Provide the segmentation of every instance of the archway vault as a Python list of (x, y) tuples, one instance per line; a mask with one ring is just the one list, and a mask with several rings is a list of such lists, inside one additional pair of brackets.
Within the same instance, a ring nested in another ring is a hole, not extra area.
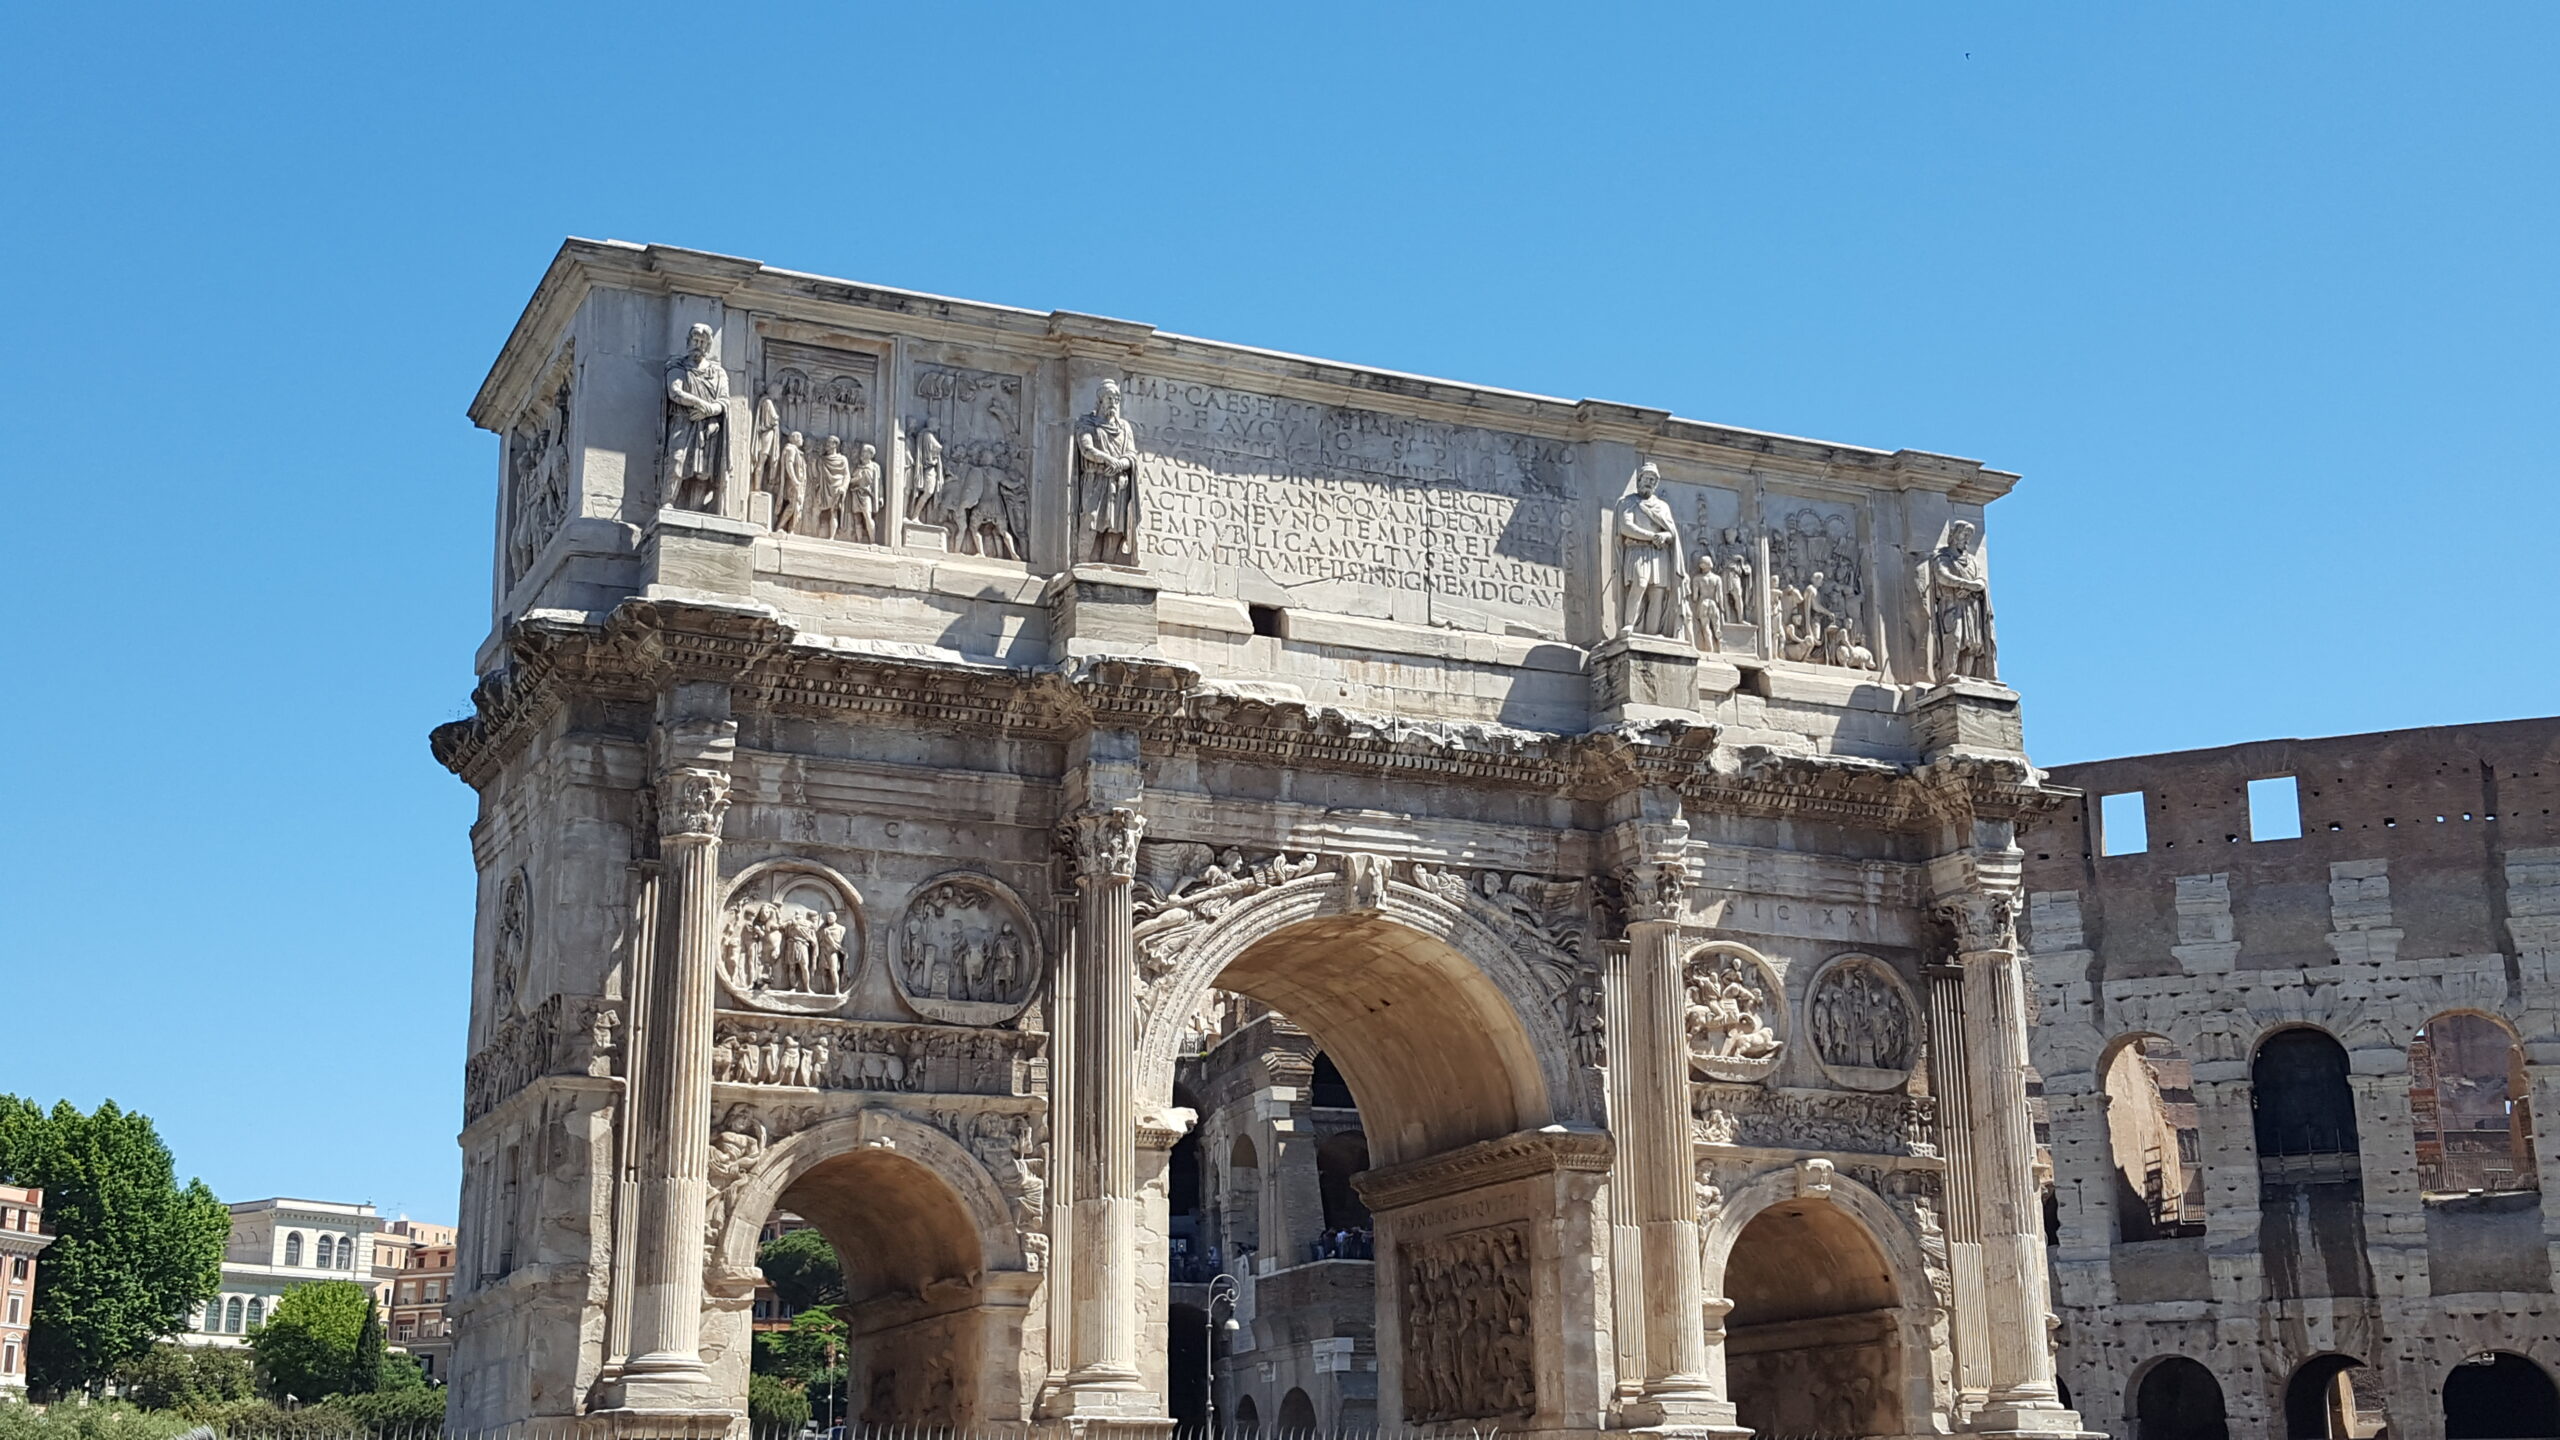
[(1139, 1048), (1139, 1095), (1151, 1108), (1169, 1104), (1185, 1019), (1215, 989), (1243, 994), (1285, 1013), (1319, 1039), (1360, 1102), (1375, 1162), (1383, 1166), (1412, 1161), (1514, 1132), (1552, 1125), (1599, 1128), (1597, 1089), (1576, 1073), (1560, 1007), (1569, 956), (1545, 966), (1523, 957), (1540, 949), (1499, 912), (1401, 882), (1388, 882), (1373, 909), (1352, 910), (1342, 875), (1321, 873), (1288, 882), (1241, 902), (1185, 943), (1170, 968), (1148, 987)]
[[(761, 1226), (785, 1194), (822, 1169), (833, 1177), (901, 1185), (927, 1185), (948, 1196), (966, 1218), (966, 1231), (943, 1218), (911, 1217), (896, 1223), (926, 1227), (906, 1239), (931, 1245), (934, 1256), (969, 1256), (972, 1273), (1025, 1270), (1025, 1256), (1010, 1207), (997, 1180), (967, 1148), (940, 1129), (885, 1107), (868, 1106), (792, 1134), (768, 1147), (739, 1186), (713, 1247), (719, 1272), (753, 1285)], [(847, 1217), (865, 1223), (887, 1223), (879, 1217)], [(809, 1215), (824, 1228), (827, 1218)]]

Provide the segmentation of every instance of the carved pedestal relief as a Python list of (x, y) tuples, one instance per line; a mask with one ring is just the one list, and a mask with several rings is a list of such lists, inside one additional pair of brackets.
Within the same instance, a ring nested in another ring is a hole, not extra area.
[(1693, 953), (1684, 964), (1684, 981), (1687, 997), (1685, 1026), (1690, 1068), (1695, 1078), (1735, 1081), (1759, 1080), (1776, 1067), (1783, 1046), (1784, 1010), (1776, 998), (1782, 991), (1763, 961), (1737, 946), (1710, 946)]
[(903, 998), (923, 1016), (952, 1023), (982, 1025), (1009, 1021), (1028, 1004), (1043, 969), (1038, 936), (1021, 901), (998, 882), (980, 875), (952, 873), (920, 888), (905, 911), (898, 963), (891, 968)]
[(1881, 960), (1853, 954), (1835, 959), (1816, 977), (1807, 1003), (1807, 1032), (1816, 1055), (1834, 1081), (1852, 1090), (1879, 1091), (1895, 1089), (1907, 1082), (1919, 1056), (1914, 1006), (1901, 981)]
[(753, 870), (735, 886), (723, 916), (719, 973), (723, 987), (732, 998), (751, 1007), (795, 1013), (827, 1013), (839, 1008), (852, 990), (864, 949), (861, 903), (849, 884), (819, 867), (801, 862), (781, 862)]
[(1529, 1416), (1537, 1408), (1530, 1246), (1527, 1225), (1513, 1223), (1400, 1245), (1396, 1254), (1400, 1278), (1405, 1420), (1416, 1423)]
[(1013, 560), (1023, 558), (1029, 532), (1031, 455), (1022, 427), (1022, 377), (947, 365), (928, 364), (916, 367), (911, 397), (917, 411), (908, 419), (908, 514), (914, 524), (941, 528), (949, 551)]

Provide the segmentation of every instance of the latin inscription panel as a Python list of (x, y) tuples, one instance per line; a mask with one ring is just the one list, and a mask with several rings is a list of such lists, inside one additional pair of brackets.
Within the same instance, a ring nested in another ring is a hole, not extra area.
[(1564, 626), (1564, 537), (1574, 455), (1570, 443), (1235, 390), (1204, 383), (1138, 375), (1125, 385), (1124, 407), (1137, 432), (1143, 501), (1142, 563), (1188, 589), (1318, 610), (1502, 633), (1561, 636)]

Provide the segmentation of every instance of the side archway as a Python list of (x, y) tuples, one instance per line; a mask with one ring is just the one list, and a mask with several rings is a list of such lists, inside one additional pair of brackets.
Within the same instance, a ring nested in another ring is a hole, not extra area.
[(2542, 1367), (2523, 1355), (2500, 1351), (2472, 1356), (2453, 1368), (2444, 1381), (2442, 1400), (2446, 1440), (2533, 1440), (2537, 1437), (2560, 1437), (2560, 1390)]
[(1916, 1242), (1891, 1206), (1875, 1192), (1816, 1163), (1763, 1175), (1730, 1198), (1710, 1223), (1701, 1241), (1703, 1289), (1731, 1303), (1724, 1320), (1723, 1392), (1737, 1404), (1740, 1423), (1763, 1433), (1929, 1433), (1934, 1407), (1930, 1332), (1938, 1317), (1935, 1294)]
[(2132, 1440), (2231, 1440), (2225, 1402), (2219, 1382), (2203, 1364), (2186, 1357), (2173, 1355), (2156, 1359), (2141, 1370), (2132, 1391)]
[[(935, 1127), (894, 1111), (872, 1108), (819, 1124), (770, 1144), (729, 1195), (715, 1253), (717, 1290), (736, 1298), (754, 1288), (758, 1232), (776, 1208), (796, 1213), (824, 1234), (837, 1253), (844, 1277), (847, 1399), (855, 1418), (874, 1424), (966, 1426), (1013, 1421), (1021, 1417), (1023, 1334), (1038, 1276), (1027, 1269), (1022, 1239), (1001, 1186), (965, 1146)], [(743, 1406), (747, 1347), (743, 1333), (721, 1349), (721, 1370)]]

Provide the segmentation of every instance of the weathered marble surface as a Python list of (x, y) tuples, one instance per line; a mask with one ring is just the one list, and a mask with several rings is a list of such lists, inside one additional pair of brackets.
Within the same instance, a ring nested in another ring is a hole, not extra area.
[[(1222, 995), (1248, 995), (1307, 1027), (1359, 1094), (1378, 1229), (1377, 1415), (1580, 1433), (1642, 1425), (1720, 1431), (1786, 1410), (1756, 1391), (1836, 1351), (1864, 1380), (1856, 1411), (1908, 1432), (2065, 1433), (2047, 1349), (2015, 940), (2017, 824), (2050, 804), (1991, 665), (1982, 515), (2016, 478), (1952, 457), (1866, 450), (1216, 345), (1125, 322), (925, 297), (665, 248), (570, 242), (555, 261), (473, 405), (504, 444), (492, 622), (471, 717), (436, 731), (436, 754), (479, 791), (482, 878), (453, 1414), (465, 1426), (574, 1415), (600, 1434), (726, 1433), (744, 1390), (756, 1226), (782, 1204), (826, 1228), (852, 1271), (857, 1389), (876, 1419), (1156, 1431), (1166, 1422), (1166, 1156), (1193, 1121), (1173, 1069)], [(1792, 1254), (1834, 1256), (1843, 1311), (1803, 1312), (1775, 1281)]]

